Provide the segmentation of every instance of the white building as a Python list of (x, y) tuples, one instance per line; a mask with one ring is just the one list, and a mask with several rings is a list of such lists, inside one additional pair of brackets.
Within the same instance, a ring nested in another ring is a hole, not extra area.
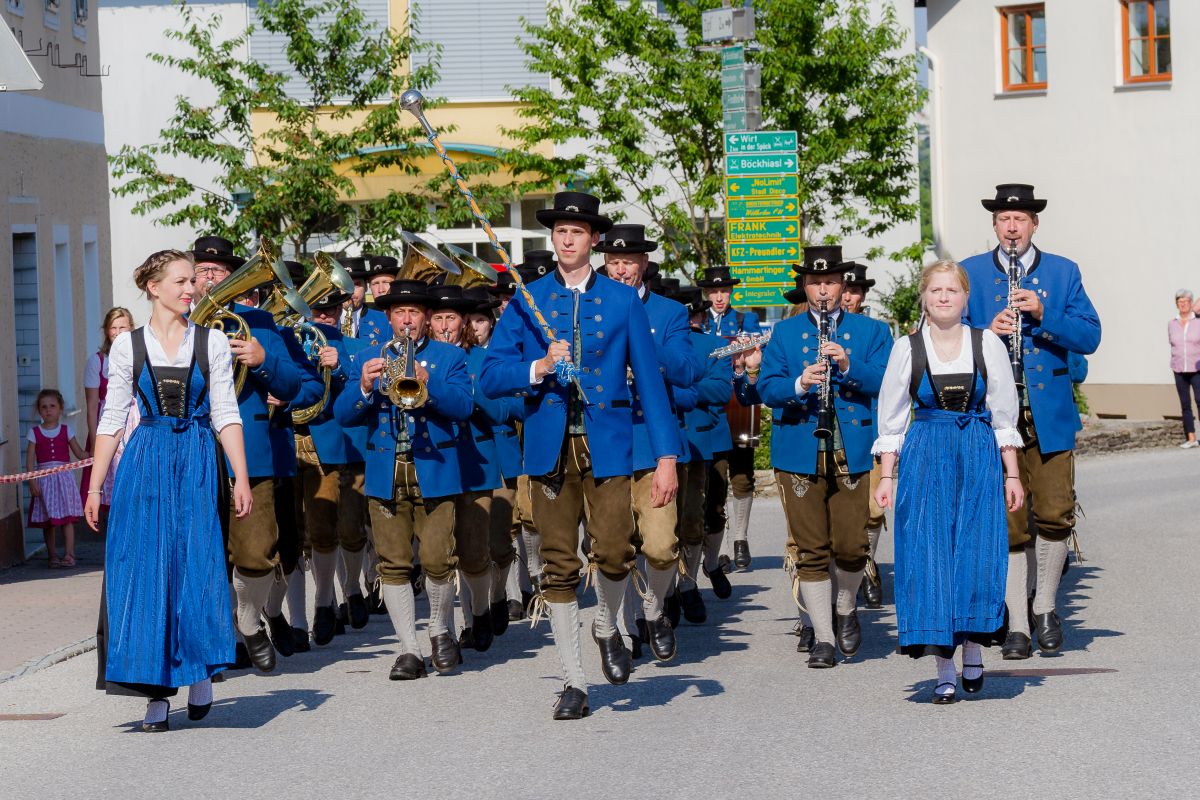
[(934, 229), (942, 252), (958, 259), (995, 246), (989, 214), (978, 203), (1001, 182), (1028, 182), (1048, 201), (1035, 242), (1045, 250), (1064, 255), (1080, 263), (1085, 286), (1105, 326), (1101, 348), (1092, 356), (1085, 390), (1094, 413), (1144, 419), (1179, 416), (1165, 334), (1177, 288), (1200, 289), (1191, 261), (1197, 212), (1196, 188), (1200, 157), (1194, 137), (1200, 126), (1200, 52), (1189, 45), (1200, 39), (1200, 3), (1162, 0), (1046, 0), (1037, 4), (986, 0), (927, 0), (931, 78)]

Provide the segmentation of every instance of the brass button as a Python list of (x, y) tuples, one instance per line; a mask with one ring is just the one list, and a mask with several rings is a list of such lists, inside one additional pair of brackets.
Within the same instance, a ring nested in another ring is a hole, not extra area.
[(550, 314), (551, 318), (556, 318), (558, 315), (558, 311), (556, 310), (552, 310)]
[(1037, 389), (1041, 390), (1044, 389), (1044, 384), (1042, 383), (1038, 383), (1037, 385)]
[(639, 409), (636, 413), (637, 416), (639, 417), (643, 416), (643, 411)]
[(604, 336), (604, 332), (602, 331), (597, 331), (596, 334), (595, 334), (597, 338), (603, 338)]
[(602, 321), (602, 315), (598, 314), (594, 315), (594, 319), (597, 323)]
[(809, 352), (809, 347), (807, 346), (805, 346), (802, 348), (802, 352), (806, 353)]
[(599, 402), (597, 407), (601, 410), (604, 410), (605, 406), (604, 402)]
[(429, 453), (433, 450), (431, 449), (433, 448), (427, 447), (425, 449), (424, 447), (424, 452)]
[(808, 339), (809, 337), (809, 333), (806, 332), (802, 334), (802, 339)]
[(420, 422), (426, 422), (426, 417), (424, 416), (422, 416), (418, 418)]
[(422, 437), (427, 439), (429, 438), (429, 434), (426, 430), (426, 432), (422, 432)]
[(595, 388), (597, 392), (603, 392), (603, 388), (601, 385), (597, 385)]

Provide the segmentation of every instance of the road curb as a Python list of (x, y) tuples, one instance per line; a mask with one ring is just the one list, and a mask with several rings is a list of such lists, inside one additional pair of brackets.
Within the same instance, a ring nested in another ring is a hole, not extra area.
[(95, 635), (60, 648), (46, 655), (27, 661), (20, 669), (6, 673), (0, 673), (0, 684), (26, 676), (96, 649), (96, 639)]

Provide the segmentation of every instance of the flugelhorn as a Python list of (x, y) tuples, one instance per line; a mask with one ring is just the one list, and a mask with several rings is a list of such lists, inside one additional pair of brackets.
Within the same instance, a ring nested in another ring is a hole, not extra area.
[(415, 344), (411, 337), (411, 328), (406, 328), (385, 345), (382, 351), (384, 362), (383, 371), (380, 377), (380, 390), (398, 408), (405, 411), (421, 408), (428, 400), (428, 390), (426, 384), (415, 376)]

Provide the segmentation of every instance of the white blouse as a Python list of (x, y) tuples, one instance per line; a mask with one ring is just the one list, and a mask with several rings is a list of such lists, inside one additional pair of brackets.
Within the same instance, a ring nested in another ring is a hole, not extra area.
[[(872, 454), (899, 453), (910, 421), (912, 406), (910, 391), (912, 355), (910, 340), (906, 336), (899, 339), (892, 349), (878, 398), (878, 436), (872, 448)], [(988, 372), (986, 404), (992, 415), (992, 425), (999, 446), (1020, 448), (1023, 444), (1016, 427), (1019, 408), (1019, 403), (1007, 349), (998, 337), (989, 330), (983, 330), (983, 362)], [(974, 368), (970, 328), (964, 325), (962, 330), (962, 343), (959, 357), (949, 362), (942, 362), (934, 349), (927, 325), (921, 329), (931, 374), (972, 373)]]
[[(115, 435), (125, 427), (127, 413), (133, 398), (133, 360), (131, 332), (124, 332), (112, 344), (109, 356), (109, 382), (104, 411), (97, 427), (97, 435)], [(208, 336), (209, 365), (208, 390), (212, 428), (219, 433), (226, 425), (242, 423), (233, 383), (232, 356), (227, 338), (221, 332), (213, 330)], [(169, 358), (149, 325), (145, 326), (146, 357), (150, 365), (168, 367), (188, 367), (192, 360), (195, 324), (189, 321), (183, 340), (174, 359)]]
[(102, 358), (100, 353), (96, 352), (91, 354), (85, 366), (83, 382), (84, 381), (84, 389), (99, 389), (102, 379), (108, 378), (109, 366), (109, 358)]

